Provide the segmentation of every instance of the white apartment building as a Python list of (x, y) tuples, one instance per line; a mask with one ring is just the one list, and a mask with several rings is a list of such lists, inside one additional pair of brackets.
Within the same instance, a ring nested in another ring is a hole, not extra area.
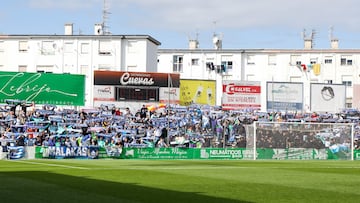
[(160, 42), (148, 35), (104, 35), (102, 32), (102, 24), (95, 24), (94, 29), (94, 34), (90, 35), (73, 35), (73, 24), (65, 24), (65, 30), (64, 35), (0, 35), (0, 71), (25, 72), (41, 72), (60, 73), (81, 74), (86, 75), (85, 106), (93, 106), (93, 71), (98, 70), (127, 71), (152, 72), (157, 72), (157, 50)]
[[(303, 49), (222, 49), (216, 43), (214, 49), (199, 49), (191, 40), (189, 44), (189, 49), (158, 49), (158, 72), (166, 71), (179, 72), (181, 79), (216, 80), (216, 104), (221, 106), (222, 88), (222, 81), (227, 80), (256, 81), (260, 81), (262, 89), (261, 96), (261, 102), (262, 110), (266, 112), (266, 93), (265, 91), (267, 82), (302, 82), (304, 85), (304, 108), (309, 108), (310, 102), (310, 83), (321, 83), (342, 84), (346, 84), (346, 107), (352, 107), (353, 89), (354, 84), (360, 84), (360, 49), (338, 49), (338, 40), (332, 40), (330, 49), (313, 49), (311, 41), (305, 40)], [(216, 69), (220, 67), (225, 64), (227, 70), (223, 73), (217, 73)], [(316, 73), (311, 69), (316, 63), (319, 69)], [(214, 65), (216, 70), (209, 69), (209, 64)]]
[[(302, 82), (304, 86), (304, 100), (305, 106), (309, 106), (310, 100), (310, 83), (346, 84), (346, 107), (359, 107), (353, 103), (353, 89), (355, 85), (360, 84), (360, 49), (338, 49), (338, 40), (332, 40), (329, 49), (314, 49), (310, 40), (304, 40), (304, 49), (223, 49), (219, 39), (214, 40), (214, 49), (200, 49), (196, 40), (190, 41), (188, 49), (158, 49), (160, 42), (148, 35), (106, 35), (102, 33), (102, 24), (95, 24), (93, 35), (73, 35), (73, 24), (65, 24), (65, 35), (0, 35), (0, 71), (27, 72), (43, 72), (81, 74), (86, 75), (85, 106), (94, 106), (94, 71), (99, 70), (140, 72), (180, 73), (180, 79), (205, 80), (211, 80), (216, 81), (216, 104), (221, 106), (222, 90), (222, 82), (226, 80), (247, 81), (259, 81), (262, 87), (261, 98), (262, 111), (266, 111), (266, 83), (270, 81), (279, 82)], [(316, 73), (310, 68), (316, 65), (319, 69)], [(224, 72), (217, 72), (221, 67), (225, 67)]]

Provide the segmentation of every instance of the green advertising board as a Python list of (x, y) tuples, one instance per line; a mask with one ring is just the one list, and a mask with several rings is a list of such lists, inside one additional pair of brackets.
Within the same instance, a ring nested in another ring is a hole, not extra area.
[[(233, 159), (242, 160), (254, 160), (254, 153), (253, 149), (237, 148), (159, 148), (123, 148), (114, 146), (116, 147), (96, 147), (98, 148), (96, 157), (91, 157), (88, 152), (92, 147), (75, 147), (71, 148), (61, 147), (35, 147), (35, 158), (41, 159), (46, 158), (92, 158), (105, 159), (109, 158), (118, 159), (218, 159), (229, 160)], [(338, 154), (331, 153), (331, 151), (324, 149), (311, 149), (300, 148), (296, 149), (256, 149), (256, 159), (261, 160), (337, 160), (346, 159), (350, 160), (351, 156), (344, 157)], [(360, 150), (354, 150), (354, 160), (360, 160)]]
[(11, 72), (0, 72), (0, 103), (5, 103), (6, 99), (20, 100), (33, 101), (38, 104), (72, 105), (77, 106), (83, 106), (85, 102), (84, 95), (85, 97), (85, 76), (83, 75), (64, 74), (42, 73)]

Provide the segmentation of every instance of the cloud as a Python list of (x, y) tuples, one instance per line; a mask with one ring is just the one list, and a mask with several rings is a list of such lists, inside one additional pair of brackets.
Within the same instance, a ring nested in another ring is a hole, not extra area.
[(92, 7), (97, 5), (101, 5), (103, 1), (101, 0), (28, 0), (28, 4), (31, 8), (42, 9), (53, 9), (72, 10), (85, 10)]
[[(274, 27), (279, 28), (283, 27), (299, 29), (305, 27), (309, 27), (337, 25), (351, 29), (358, 29), (360, 18), (357, 10), (360, 6), (360, 1), (356, 0), (335, 0), (331, 1), (325, 0), (237, 0), (184, 0), (180, 1), (158, 0), (107, 0), (107, 5), (111, 13), (110, 18), (125, 18), (130, 26), (138, 26), (155, 28), (176, 30), (213, 29), (215, 21), (217, 27), (234, 29), (255, 28), (260, 27), (265, 28)], [(84, 10), (97, 8), (101, 12), (103, 8), (103, 0), (29, 0), (29, 4), (32, 8), (47, 9), (53, 9)]]
[(120, 13), (122, 9), (131, 8), (137, 8), (131, 17), (132, 23), (145, 24), (152, 26), (165, 26), (169, 28), (176, 29), (195, 26), (201, 28), (211, 29), (215, 20), (219, 26), (227, 28), (248, 28), (261, 26), (266, 27), (276, 26), (277, 27), (302, 27), (310, 25), (324, 25), (341, 24), (345, 26), (352, 27), (357, 26), (359, 13), (355, 10), (360, 6), (359, 0), (335, 0), (330, 2), (326, 0), (250, 0), (188, 0), (177, 1), (159, 0), (126, 0), (118, 1), (112, 0), (112, 5), (113, 13), (117, 13), (118, 8)]
[[(106, 0), (109, 14), (106, 22), (113, 34), (148, 34), (167, 44), (179, 43), (180, 39), (185, 39), (180, 43), (184, 45), (191, 32), (192, 38), (198, 33), (201, 46), (209, 42), (211, 47), (211, 39), (213, 32), (224, 34), (224, 43), (228, 43), (235, 47), (252, 46), (260, 47), (285, 46), (292, 42), (297, 42), (301, 48), (301, 32), (304, 28), (309, 32), (314, 28), (317, 32), (317, 43), (321, 39), (325, 40), (325, 47), (328, 43), (328, 34), (330, 25), (334, 27), (334, 36), (349, 41), (358, 43), (360, 15), (357, 10), (360, 6), (360, 1), (356, 0), (245, 0), (184, 0), (180, 1), (162, 0)], [(62, 32), (61, 24), (67, 22), (75, 22), (76, 28), (86, 34), (93, 32), (92, 27), (94, 23), (102, 22), (103, 0), (17, 0), (18, 4), (12, 3), (16, 1), (3, 1), (7, 6), (2, 7), (0, 20), (4, 24), (10, 22), (8, 26), (4, 26), (3, 32), (18, 33), (29, 33), (43, 33)], [(24, 23), (23, 19), (27, 19), (27, 23), (21, 26), (12, 27), (12, 24), (20, 24)], [(15, 9), (24, 15), (20, 17), (12, 12)], [(43, 16), (53, 15), (51, 19)], [(346, 41), (342, 39), (341, 44)]]

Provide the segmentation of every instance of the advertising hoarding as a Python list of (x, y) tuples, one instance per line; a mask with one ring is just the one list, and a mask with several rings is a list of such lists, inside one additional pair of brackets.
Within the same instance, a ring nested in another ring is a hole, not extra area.
[(98, 86), (94, 86), (94, 101), (115, 101), (115, 88), (114, 86), (110, 86), (106, 85), (102, 86), (96, 85)]
[(223, 86), (222, 90), (223, 94), (222, 99), (222, 109), (227, 110), (242, 109), (246, 108), (257, 109), (261, 109), (261, 83), (256, 81), (235, 81), (229, 80), (227, 81), (223, 81)]
[(181, 80), (180, 83), (181, 83), (180, 92), (180, 105), (186, 106), (192, 104), (194, 104), (215, 105), (216, 99), (216, 81), (210, 80)]
[(162, 103), (179, 104), (180, 102), (180, 88), (174, 88), (160, 87), (159, 90), (159, 101)]
[(42, 73), (13, 72), (0, 72), (0, 103), (4, 103), (8, 99), (32, 101), (38, 104), (72, 105), (83, 106), (85, 102), (85, 75), (64, 74)]
[(346, 86), (342, 84), (330, 84), (324, 83), (326, 84), (318, 83), (311, 83), (310, 86), (310, 105), (311, 111), (320, 112), (325, 112), (334, 113), (339, 112), (346, 107)]
[(94, 85), (104, 85), (127, 86), (137, 86), (160, 87), (179, 87), (180, 83), (180, 74), (170, 73), (163, 73), (141, 72), (135, 72), (113, 71), (94, 71)]
[(278, 82), (267, 82), (267, 110), (270, 111), (302, 111), (303, 109), (303, 83)]
[(94, 71), (94, 101), (148, 101), (179, 104), (179, 95), (180, 75), (172, 73), (162, 73), (140, 72), (107, 71)]

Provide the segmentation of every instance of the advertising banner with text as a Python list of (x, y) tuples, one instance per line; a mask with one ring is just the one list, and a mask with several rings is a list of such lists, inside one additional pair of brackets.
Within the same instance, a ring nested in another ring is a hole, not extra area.
[(127, 86), (150, 87), (175, 87), (179, 88), (180, 82), (180, 74), (170, 73), (163, 73), (141, 72), (134, 72), (112, 71), (94, 71), (94, 85), (104, 85)]
[[(106, 159), (110, 158), (117, 159), (222, 159), (226, 160), (233, 159), (254, 160), (254, 151), (250, 148), (123, 148), (115, 146), (111, 147), (109, 146), (104, 148), (96, 146), (91, 146), (87, 147), (35, 147), (35, 158), (40, 159), (53, 159), (74, 158), (97, 159)], [(350, 154), (335, 153), (328, 149), (296, 148), (279, 149), (259, 148), (256, 151), (256, 159), (283, 160), (341, 160), (350, 159)], [(354, 150), (354, 160), (360, 160), (360, 150)]]
[(302, 111), (303, 109), (303, 83), (276, 82), (267, 82), (267, 110), (270, 111)]
[(85, 75), (62, 74), (42, 73), (11, 72), (0, 72), (0, 103), (4, 103), (8, 99), (32, 101), (38, 104), (72, 105), (79, 106), (83, 106), (85, 102)]
[(246, 108), (257, 109), (261, 109), (261, 83), (254, 81), (235, 81), (229, 80), (227, 81), (223, 81), (223, 86), (222, 90), (223, 94), (222, 99), (222, 106), (223, 110), (246, 109)]
[(179, 98), (180, 74), (172, 73), (163, 73), (141, 72), (107, 71), (94, 71), (94, 101), (146, 101), (179, 104)]

